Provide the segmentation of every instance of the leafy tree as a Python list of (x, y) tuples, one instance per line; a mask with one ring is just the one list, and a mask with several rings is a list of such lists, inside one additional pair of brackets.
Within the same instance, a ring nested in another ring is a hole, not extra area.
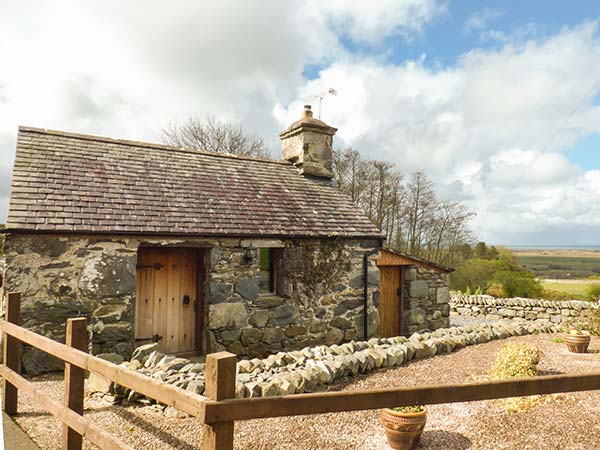
[(479, 289), (483, 291), (487, 290), (491, 285), (495, 278), (496, 273), (505, 268), (500, 261), (477, 258), (472, 258), (464, 261), (456, 267), (456, 269), (451, 275), (451, 279), (450, 288), (457, 290), (464, 291), (468, 288), (471, 290)]
[(536, 279), (532, 273), (525, 271), (518, 272), (509, 270), (505, 270), (497, 273), (493, 279), (501, 285), (505, 296), (510, 297), (521, 297), (536, 298), (542, 295), (543, 289), (540, 282)]

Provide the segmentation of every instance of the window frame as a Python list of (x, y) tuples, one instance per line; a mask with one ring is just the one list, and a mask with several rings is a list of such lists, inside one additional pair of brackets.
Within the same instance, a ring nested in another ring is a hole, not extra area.
[(262, 259), (261, 251), (269, 250), (269, 281), (268, 279), (269, 288), (267, 291), (263, 291), (259, 279), (259, 296), (269, 297), (270, 296), (281, 296), (283, 291), (283, 248), (275, 247), (263, 247), (259, 249), (259, 278), (261, 272), (263, 272), (261, 265)]

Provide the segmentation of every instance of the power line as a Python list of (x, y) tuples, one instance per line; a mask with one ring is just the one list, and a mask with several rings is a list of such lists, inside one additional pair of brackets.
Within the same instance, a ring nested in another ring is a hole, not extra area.
[[(561, 126), (550, 138), (542, 148), (541, 152), (528, 164), (511, 187), (509, 188), (509, 192), (512, 191), (521, 180), (525, 174), (535, 163), (548, 149), (557, 136), (562, 132), (570, 120), (587, 100), (590, 95), (595, 91), (600, 84), (600, 77), (581, 100), (566, 119)], [(506, 197), (507, 193), (504, 197)]]

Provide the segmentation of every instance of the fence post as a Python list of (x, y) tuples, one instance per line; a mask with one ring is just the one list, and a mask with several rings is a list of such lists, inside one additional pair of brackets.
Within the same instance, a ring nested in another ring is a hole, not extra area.
[[(3, 353), (4, 363), (6, 367), (18, 373), (21, 373), (21, 342), (16, 338), (5, 333), (4, 338)], [(9, 293), (7, 297), (7, 301), (5, 313), (5, 320), (16, 325), (20, 325), (21, 293)], [(4, 385), (3, 410), (8, 414), (13, 415), (17, 413), (18, 393), (17, 387), (5, 380)]]
[[(228, 352), (219, 352), (207, 355), (205, 371), (206, 383), (205, 391), (204, 395), (212, 400), (221, 400), (235, 398), (236, 378), (236, 355)], [(234, 422), (218, 422), (220, 423), (206, 424), (203, 425), (203, 450), (233, 450), (233, 442)]]
[[(64, 376), (64, 404), (79, 415), (83, 415), (84, 391), (85, 371), (77, 366), (65, 363)], [(66, 337), (65, 344), (70, 347), (87, 352), (88, 348), (87, 319), (82, 317), (67, 319), (66, 327)], [(65, 424), (63, 424), (63, 437), (62, 450), (81, 450), (82, 446), (82, 436)]]

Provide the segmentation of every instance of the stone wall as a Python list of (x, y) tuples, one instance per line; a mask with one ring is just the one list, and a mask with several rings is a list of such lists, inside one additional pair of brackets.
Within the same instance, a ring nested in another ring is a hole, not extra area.
[[(338, 379), (383, 368), (396, 367), (408, 362), (450, 352), (467, 346), (520, 335), (544, 332), (552, 333), (560, 331), (554, 324), (547, 324), (506, 320), (492, 323), (442, 329), (429, 333), (414, 333), (410, 337), (372, 338), (367, 341), (353, 341), (339, 345), (307, 347), (296, 351), (278, 353), (262, 359), (241, 360), (238, 364), (236, 387), (236, 396), (242, 398), (287, 395), (320, 391), (327, 385)], [(205, 382), (204, 365), (158, 352), (152, 343), (137, 350), (131, 360), (121, 365), (158, 380), (166, 382), (198, 394), (204, 394)], [(111, 391), (115, 400), (126, 398), (131, 401), (140, 400), (147, 404), (156, 402), (119, 386), (100, 384), (99, 392)], [(164, 410), (164, 405), (156, 405)], [(169, 408), (166, 413), (174, 413)]]
[[(91, 349), (94, 354), (115, 352), (129, 358), (133, 349), (137, 251), (140, 246), (149, 245), (197, 247), (209, 249), (206, 261), (207, 291), (204, 298), (207, 305), (205, 353), (226, 349), (244, 356), (261, 356), (281, 350), (323, 344), (333, 344), (359, 337), (362, 329), (362, 254), (377, 245), (376, 241), (303, 240), (283, 242), (231, 239), (167, 239), (124, 236), (68, 236), (19, 234), (6, 236), (5, 251), (7, 260), (6, 289), (23, 293), (22, 314), (24, 327), (54, 339), (64, 340), (65, 319), (83, 315), (90, 319)], [(246, 246), (284, 246), (284, 292), (279, 296), (264, 297), (258, 295), (258, 261), (247, 262), (244, 257)], [(379, 270), (370, 260), (369, 273), (369, 328), (374, 335), (378, 326)], [(30, 374), (59, 369), (62, 365), (34, 349), (24, 349), (23, 366)]]
[(517, 319), (534, 321), (543, 323), (564, 324), (592, 309), (598, 309), (598, 304), (582, 301), (551, 301), (523, 298), (497, 298), (487, 295), (473, 295), (469, 296), (453, 293), (451, 297), (450, 306), (451, 316), (464, 316), (480, 318), (490, 320), (507, 319)]
[(449, 323), (450, 308), (448, 304), (449, 298), (449, 274), (420, 267), (412, 267), (405, 270), (404, 287), (404, 324), (403, 329), (407, 331), (407, 335), (420, 330), (433, 330), (448, 327)]
[[(222, 247), (211, 251), (209, 310), (208, 328), (212, 351), (227, 350), (237, 354), (252, 357), (263, 356), (285, 349), (292, 349), (321, 344), (333, 344), (354, 339), (362, 334), (363, 289), (362, 257), (365, 252), (376, 246), (378, 242), (328, 241), (303, 240), (284, 243), (284, 291), (281, 296), (258, 296), (258, 263), (249, 265), (243, 262), (243, 249)], [(376, 333), (379, 321), (376, 307), (379, 296), (379, 272), (374, 262), (370, 261), (368, 281), (369, 285), (369, 329), (372, 334)], [(254, 246), (264, 244), (253, 242)]]

